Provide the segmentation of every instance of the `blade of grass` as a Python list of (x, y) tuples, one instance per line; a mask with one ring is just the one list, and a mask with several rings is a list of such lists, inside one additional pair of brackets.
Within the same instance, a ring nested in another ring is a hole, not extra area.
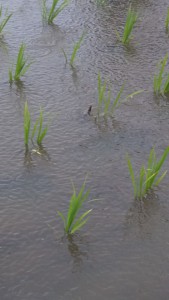
[(78, 49), (79, 50), (82, 43), (84, 39), (85, 33), (83, 33), (79, 39), (77, 43), (75, 43), (72, 54), (70, 60), (70, 64), (73, 68), (75, 58), (77, 54)]

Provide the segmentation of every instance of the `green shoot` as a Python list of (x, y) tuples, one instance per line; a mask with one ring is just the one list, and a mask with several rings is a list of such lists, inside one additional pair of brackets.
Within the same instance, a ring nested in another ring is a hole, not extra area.
[(93, 209), (88, 210), (84, 213), (77, 217), (78, 213), (80, 210), (84, 201), (88, 199), (90, 191), (90, 190), (85, 191), (86, 180), (85, 180), (79, 192), (80, 193), (77, 193), (73, 183), (73, 193), (70, 200), (68, 212), (66, 217), (59, 211), (57, 211), (58, 215), (62, 218), (64, 225), (64, 229), (67, 234), (73, 234), (83, 226), (85, 225), (88, 219), (88, 215), (92, 210)]
[(11, 69), (9, 69), (9, 80), (10, 82), (15, 81), (19, 81), (21, 77), (25, 75), (25, 74), (29, 68), (31, 64), (32, 63), (27, 63), (27, 58), (26, 60), (24, 56), (25, 52), (25, 49), (26, 47), (24, 43), (22, 43), (19, 49), (18, 55), (17, 58), (15, 70), (14, 75)]
[(69, 4), (69, 0), (63, 0), (62, 5), (61, 3), (59, 7), (58, 4), (59, 0), (53, 0), (51, 8), (50, 7), (49, 12), (46, 5), (46, 0), (43, 0), (43, 7), (42, 9), (43, 13), (43, 17), (46, 21), (47, 19), (48, 24), (53, 24), (54, 19), (55, 19), (62, 10)]
[(111, 97), (111, 93), (109, 89), (108, 93), (108, 97), (107, 100), (105, 95), (106, 91), (106, 87), (107, 85), (105, 80), (104, 83), (102, 83), (100, 73), (98, 73), (98, 109), (97, 107), (98, 112), (98, 116), (100, 115), (103, 104), (107, 102), (107, 106), (106, 104), (107, 109), (106, 110), (104, 109), (104, 114), (106, 111), (107, 110), (108, 112), (109, 106), (109, 97)]
[(30, 129), (31, 121), (30, 114), (27, 102), (25, 102), (24, 111), (24, 142), (26, 147), (28, 147), (29, 141)]
[[(79, 50), (82, 43), (83, 42), (85, 33), (83, 33), (80, 38), (75, 44), (73, 50), (69, 63), (72, 68), (74, 67), (74, 61), (76, 57), (78, 50)], [(62, 51), (65, 58), (66, 64), (68, 61), (67, 55), (63, 48), (62, 47)]]
[(169, 30), (169, 9), (168, 7), (167, 14), (165, 22), (165, 26), (167, 33)]
[[(8, 11), (6, 10), (4, 18), (0, 23), (0, 34), (1, 34), (4, 28), (11, 17), (12, 15), (12, 13), (8, 15)], [(1, 4), (0, 11), (0, 19), (2, 16), (2, 6)]]
[(151, 149), (148, 160), (147, 167), (146, 169), (144, 165), (142, 165), (142, 166), (138, 175), (139, 176), (135, 176), (130, 158), (127, 155), (127, 160), (130, 176), (131, 178), (134, 191), (134, 197), (139, 199), (145, 196), (153, 187), (158, 186), (167, 173), (167, 171), (163, 172), (160, 176), (160, 172), (163, 165), (169, 153), (169, 146), (168, 146), (163, 153), (160, 159), (158, 160), (157, 161), (156, 154), (154, 148)]
[(138, 16), (136, 12), (131, 9), (131, 8), (130, 6), (127, 14), (126, 22), (124, 28), (123, 35), (124, 36), (120, 37), (120, 34), (116, 31), (117, 36), (120, 41), (125, 45), (126, 45), (130, 42), (132, 38), (131, 34), (133, 30), (135, 24), (138, 18)]
[[(126, 97), (124, 98), (126, 99), (121, 100), (121, 97), (124, 90), (124, 83), (122, 86), (119, 92), (113, 102), (112, 104), (111, 101), (111, 97), (112, 97), (111, 93), (110, 88), (107, 88), (107, 84), (105, 80), (102, 84), (100, 73), (98, 75), (98, 102), (97, 113), (99, 117), (101, 114), (102, 113), (104, 117), (113, 115), (116, 108), (118, 108), (121, 104), (126, 102), (129, 98), (131, 98), (136, 95), (142, 92), (142, 90), (134, 92)], [(106, 94), (106, 90), (108, 90), (107, 92)]]
[(160, 95), (165, 95), (169, 93), (169, 73), (167, 74), (165, 73), (165, 69), (167, 62), (168, 58), (168, 54), (166, 54), (164, 58), (160, 63), (160, 69), (158, 74), (154, 76), (154, 79), (153, 86), (155, 94)]
[(32, 138), (31, 136), (32, 140), (37, 132), (37, 136), (36, 140), (38, 145), (41, 145), (42, 143), (42, 141), (46, 135), (48, 130), (48, 125), (46, 125), (43, 129), (43, 119), (44, 121), (43, 113), (42, 109), (40, 109), (40, 113), (39, 117), (36, 121), (34, 127), (32, 131)]
[(64, 49), (63, 48), (61, 49), (65, 58), (66, 63), (67, 65), (68, 60), (67, 55)]
[(75, 43), (72, 54), (70, 60), (70, 64), (73, 68), (75, 58), (78, 50), (79, 50), (84, 38), (84, 35), (86, 34), (83, 33), (77, 43)]
[(42, 109), (40, 109), (40, 113), (38, 118), (36, 121), (31, 134), (31, 119), (29, 110), (27, 101), (26, 103), (25, 101), (24, 112), (24, 142), (26, 147), (28, 147), (29, 143), (30, 133), (31, 135), (32, 142), (36, 134), (36, 141), (39, 147), (40, 146), (41, 146), (43, 140), (47, 133), (48, 129), (48, 125), (46, 125), (43, 129), (43, 122), (44, 120), (43, 113)]

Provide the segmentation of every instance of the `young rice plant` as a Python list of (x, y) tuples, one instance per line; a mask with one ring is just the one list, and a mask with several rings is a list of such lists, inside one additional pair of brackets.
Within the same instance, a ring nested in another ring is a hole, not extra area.
[(124, 83), (122, 86), (119, 92), (113, 102), (114, 103), (111, 103), (111, 99), (112, 97), (111, 93), (110, 88), (107, 88), (107, 84), (105, 80), (102, 84), (100, 73), (98, 75), (98, 102), (97, 113), (99, 117), (101, 114), (102, 113), (104, 117), (108, 116), (112, 116), (114, 113), (115, 109), (119, 107), (122, 103), (125, 103), (128, 99), (133, 97), (133, 96), (138, 94), (142, 92), (142, 90), (134, 92), (126, 97), (124, 98), (126, 99), (121, 100), (121, 97), (124, 90)]
[(165, 73), (165, 69), (167, 62), (168, 58), (168, 54), (166, 54), (163, 60), (160, 62), (159, 73), (154, 76), (154, 79), (153, 86), (155, 94), (160, 95), (165, 95), (169, 93), (169, 73)]
[(46, 125), (43, 129), (43, 124), (44, 120), (43, 111), (44, 110), (40, 109), (40, 113), (38, 118), (35, 123), (32, 133), (32, 137), (31, 137), (33, 141), (33, 139), (36, 134), (36, 141), (38, 145), (41, 145), (43, 140), (47, 133), (48, 129), (48, 125)]
[[(12, 15), (12, 13), (10, 14), (8, 14), (8, 10), (6, 10), (4, 17), (4, 19), (0, 20), (0, 34), (2, 34), (2, 32), (7, 23), (8, 22)], [(0, 18), (2, 18), (2, 14), (3, 8), (2, 10), (2, 6), (1, 4), (0, 11)]]
[(32, 135), (31, 132), (31, 119), (29, 110), (27, 102), (25, 102), (24, 111), (24, 138), (25, 146), (28, 148), (30, 136), (30, 133), (32, 141), (36, 135), (36, 141), (39, 146), (41, 145), (43, 140), (47, 133), (48, 129), (48, 125), (47, 124), (44, 128), (43, 126), (44, 118), (42, 109), (40, 109), (40, 113), (39, 116), (36, 121), (32, 131)]
[(53, 24), (54, 19), (55, 19), (62, 10), (69, 4), (69, 0), (63, 0), (63, 2), (59, 5), (61, 6), (58, 6), (59, 0), (53, 0), (51, 8), (48, 11), (46, 4), (46, 0), (43, 0), (43, 17), (47, 22), (49, 24)]
[[(73, 50), (69, 63), (72, 68), (74, 67), (74, 63), (78, 50), (79, 50), (82, 43), (83, 42), (85, 33), (83, 33), (79, 39), (75, 44)], [(67, 56), (63, 48), (62, 50), (65, 57), (66, 62), (67, 64), (68, 58), (67, 60)]]
[(9, 69), (9, 81), (11, 82), (15, 81), (19, 81), (22, 76), (25, 75), (25, 74), (29, 68), (31, 64), (32, 63), (27, 63), (28, 60), (24, 58), (25, 54), (25, 49), (26, 47), (24, 43), (22, 43), (19, 49), (19, 50), (16, 63), (15, 72), (13, 73), (12, 69)]
[(160, 176), (160, 172), (163, 165), (169, 153), (169, 146), (168, 146), (163, 153), (163, 154), (159, 160), (157, 160), (156, 155), (154, 148), (151, 149), (149, 156), (147, 164), (147, 169), (143, 164), (139, 172), (138, 176), (135, 176), (130, 158), (127, 155), (127, 160), (129, 171), (133, 186), (134, 192), (134, 197), (140, 199), (144, 197), (153, 187), (158, 186), (167, 173), (167, 171), (163, 172)]
[(59, 211), (57, 211), (58, 215), (62, 218), (64, 225), (64, 229), (67, 234), (73, 234), (83, 226), (85, 225), (88, 219), (88, 217), (87, 217), (92, 210), (93, 209), (88, 210), (79, 216), (80, 217), (77, 216), (85, 200), (86, 201), (87, 200), (89, 196), (90, 190), (85, 191), (86, 180), (85, 180), (79, 192), (78, 194), (73, 183), (73, 193), (70, 200), (68, 212), (66, 217)]
[(133, 30), (135, 24), (138, 18), (138, 16), (136, 12), (131, 9), (131, 7), (130, 5), (127, 15), (126, 22), (124, 27), (123, 36), (121, 37), (119, 33), (116, 31), (117, 36), (120, 41), (125, 45), (126, 45), (130, 42), (132, 38), (131, 34)]

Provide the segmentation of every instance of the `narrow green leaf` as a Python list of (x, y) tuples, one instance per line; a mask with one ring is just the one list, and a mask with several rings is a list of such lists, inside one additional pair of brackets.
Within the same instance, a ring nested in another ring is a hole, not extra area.
[(91, 209), (87, 211), (81, 215), (73, 225), (71, 229), (71, 233), (73, 233), (85, 224), (88, 218), (85, 220), (85, 223), (82, 222), (84, 222), (83, 219), (93, 210)]
[(154, 184), (156, 186), (158, 186), (165, 176), (167, 172), (166, 170), (157, 180)]
[(66, 226), (66, 220), (63, 214), (59, 211), (57, 211), (58, 215), (60, 216), (63, 221), (64, 225), (64, 229)]
[(134, 190), (134, 195), (136, 198), (137, 194), (137, 187), (135, 179), (135, 177), (133, 169), (129, 156), (127, 154), (127, 160), (129, 171), (133, 186)]

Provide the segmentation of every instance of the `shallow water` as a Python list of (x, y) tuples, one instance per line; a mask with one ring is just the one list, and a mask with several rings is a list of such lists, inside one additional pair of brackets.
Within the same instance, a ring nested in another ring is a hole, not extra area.
[[(0, 123), (1, 144), (0, 151), (0, 269), (0, 300), (49, 300), (71, 299), (76, 300), (94, 299), (135, 300), (151, 300), (167, 299), (169, 294), (168, 275), (169, 232), (168, 175), (160, 187), (151, 198), (141, 204), (133, 201), (132, 188), (125, 157), (128, 152), (136, 169), (145, 161), (152, 146), (156, 147), (159, 156), (168, 144), (169, 138), (169, 104), (167, 99), (153, 97), (152, 80), (158, 61), (168, 52), (169, 38), (165, 32), (164, 23), (168, 1), (158, 0), (130, 1), (137, 10), (140, 18), (134, 31), (134, 40), (128, 50), (116, 41), (115, 27), (122, 29), (129, 0), (112, 1), (103, 7), (98, 5), (93, 1), (71, 1), (70, 5), (58, 16), (54, 26), (42, 26), (40, 1), (8, 0), (3, 4), (13, 12), (13, 16), (7, 26), (4, 39), (0, 49), (1, 72), (0, 87), (1, 110)], [(92, 216), (86, 226), (71, 239), (64, 238), (61, 220), (56, 215), (56, 209), (66, 212), (71, 193), (71, 178), (79, 188), (88, 173), (87, 185), (91, 188), (91, 197), (101, 200), (84, 204), (86, 209), (93, 208)], [(141, 88), (146, 91), (119, 108), (111, 122), (98, 124), (87, 115), (88, 106), (97, 104), (97, 77), (98, 71), (109, 80), (115, 95), (124, 81), (126, 82), (125, 95)], [(25, 157), (23, 141), (23, 108), (25, 99), (28, 101), (31, 114), (35, 120), (41, 105), (52, 119), (48, 134), (45, 139), (43, 155), (32, 154)], [(8, 69), (14, 61), (19, 45), (23, 40), (27, 46), (27, 54), (33, 63), (20, 86), (8, 84)], [(74, 72), (67, 66), (61, 49), (64, 48), (67, 54), (71, 53), (74, 42), (79, 38), (84, 30), (87, 34), (78, 54)], [(166, 169), (169, 165), (167, 160)]]

